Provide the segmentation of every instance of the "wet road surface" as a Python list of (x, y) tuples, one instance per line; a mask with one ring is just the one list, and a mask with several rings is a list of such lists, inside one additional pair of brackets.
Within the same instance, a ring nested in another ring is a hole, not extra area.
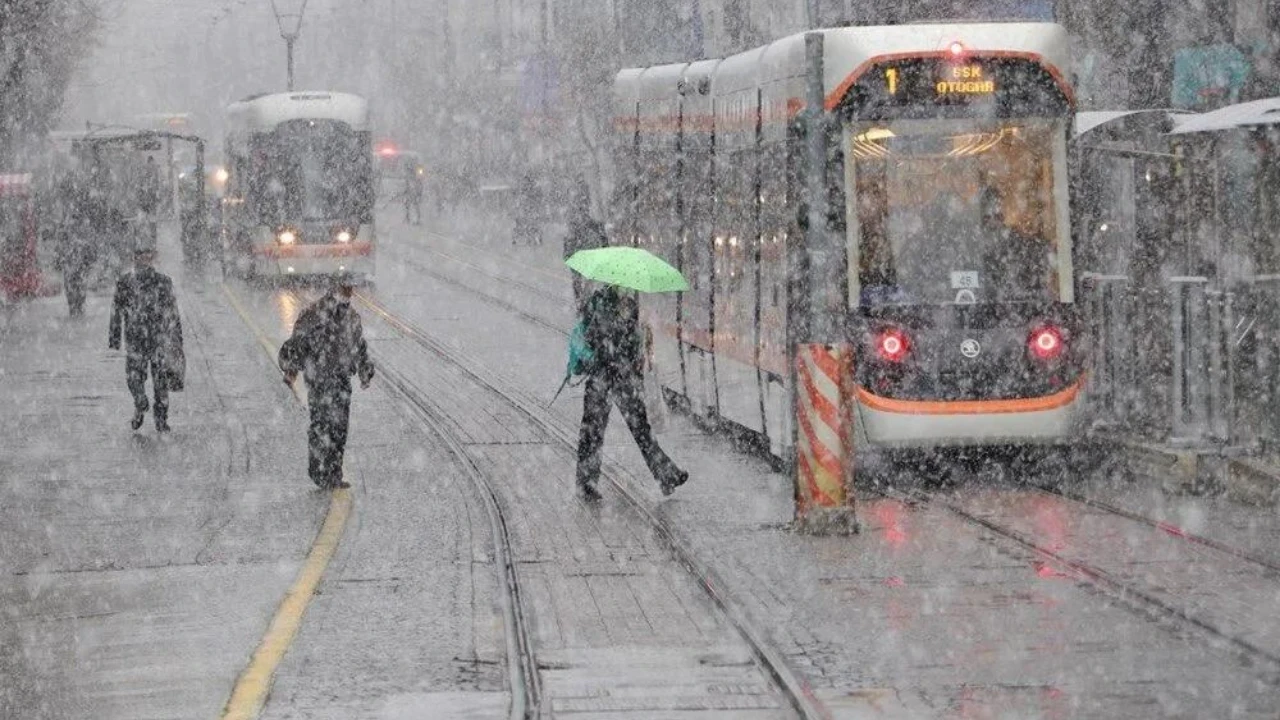
[[(355, 394), (348, 468), (355, 503), (340, 544), (279, 668), (263, 718), (505, 717), (510, 697), (498, 571), (481, 501), (446, 439), (423, 422), (429, 412), (494, 488), (507, 520), (546, 718), (766, 718), (795, 716), (788, 697), (743, 626), (753, 629), (830, 717), (1271, 717), (1280, 703), (1276, 666), (1280, 581), (1257, 563), (1179, 538), (1177, 534), (1027, 487), (972, 478), (957, 488), (916, 497), (862, 495), (863, 534), (854, 538), (803, 538), (788, 531), (792, 492), (788, 480), (674, 416), (660, 439), (694, 478), (671, 499), (662, 499), (616, 418), (607, 442), (612, 476), (639, 504), (612, 492), (595, 508), (572, 497), (572, 454), (562, 441), (576, 429), (581, 394), (574, 389), (546, 409), (563, 372), (564, 330), (572, 325), (568, 283), (552, 248), (530, 249), (405, 227), (387, 218), (378, 287), (368, 295), (390, 318), (360, 307), (376, 360), (401, 380)], [(121, 358), (105, 350), (105, 298), (96, 296), (85, 321), (67, 322), (61, 299), (5, 311), (0, 361), (18, 411), (4, 417), (0, 486), (0, 657), (2, 717), (216, 718), (312, 544), (328, 502), (305, 478), (304, 418), (244, 321), (226, 304), (218, 276), (175, 271), (188, 333), (188, 392), (175, 396), (173, 437), (129, 434)], [(1072, 489), (1270, 561), (1276, 558), (1280, 523), (1267, 513), (1218, 501), (1163, 496), (1127, 481), (1072, 478)], [(311, 291), (230, 284), (250, 320), (272, 343), (283, 339)], [(1080, 573), (1085, 565), (1180, 612), (1163, 614)], [(433, 353), (406, 326), (448, 351)], [(542, 407), (534, 418), (511, 399)], [(689, 572), (681, 551), (706, 572)]]

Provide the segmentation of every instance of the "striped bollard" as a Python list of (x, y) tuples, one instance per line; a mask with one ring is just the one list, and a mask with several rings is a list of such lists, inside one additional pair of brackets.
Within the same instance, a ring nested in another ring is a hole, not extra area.
[(858, 532), (853, 495), (850, 490), (853, 466), (853, 412), (850, 388), (853, 353), (849, 345), (806, 344), (798, 347), (796, 358), (796, 448), (795, 452), (796, 498), (795, 526), (798, 531), (815, 534), (850, 534)]

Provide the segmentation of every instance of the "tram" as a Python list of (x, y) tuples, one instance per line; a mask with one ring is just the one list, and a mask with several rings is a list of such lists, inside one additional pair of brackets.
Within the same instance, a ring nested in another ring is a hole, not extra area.
[[(1068, 77), (1068, 35), (1062, 27), (1046, 22), (847, 27), (821, 31), (828, 156), (824, 177), (831, 202), (827, 230), (843, 237), (844, 329), (855, 356), (840, 391), (855, 415), (856, 452), (885, 458), (920, 449), (1051, 446), (1070, 443), (1080, 433), (1084, 417), (1083, 329), (1075, 304), (1067, 145), (1075, 101)], [(616, 242), (642, 245), (681, 266), (692, 288), (679, 296), (644, 298), (644, 318), (655, 327), (655, 360), (664, 389), (707, 420), (745, 432), (782, 460), (793, 452), (794, 356), (802, 299), (797, 278), (804, 275), (806, 146), (801, 118), (806, 96), (806, 39), (799, 34), (726, 59), (624, 70), (615, 79)]]
[(376, 186), (368, 103), (358, 96), (333, 92), (297, 92), (253, 97), (231, 105), (227, 110), (226, 179), (223, 202), (224, 268), (249, 277), (305, 276), (345, 271), (371, 282), (375, 272), (376, 235), (374, 217)]

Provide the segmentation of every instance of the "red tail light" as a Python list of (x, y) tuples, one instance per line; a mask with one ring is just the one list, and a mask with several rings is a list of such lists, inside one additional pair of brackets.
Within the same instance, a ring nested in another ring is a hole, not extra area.
[(1033, 356), (1041, 360), (1051, 360), (1061, 355), (1065, 346), (1063, 334), (1059, 328), (1051, 326), (1045, 326), (1034, 331), (1031, 335), (1028, 342), (1029, 350)]
[(880, 332), (876, 337), (875, 346), (876, 352), (882, 360), (895, 363), (903, 361), (910, 350), (910, 343), (906, 334), (898, 328), (888, 328)]

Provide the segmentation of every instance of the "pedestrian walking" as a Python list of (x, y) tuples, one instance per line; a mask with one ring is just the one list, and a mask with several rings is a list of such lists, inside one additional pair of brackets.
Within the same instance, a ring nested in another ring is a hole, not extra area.
[(316, 485), (326, 490), (351, 487), (343, 478), (342, 465), (347, 440), (352, 390), (351, 378), (358, 375), (363, 389), (370, 387), (375, 372), (363, 335), (360, 316), (351, 306), (354, 285), (351, 276), (344, 273), (333, 278), (328, 292), (299, 316), (291, 336), (281, 348), (278, 361), (286, 383), (292, 385), (299, 373), (303, 374), (308, 390), (310, 425), (308, 434), (309, 452), (309, 476)]
[[(568, 229), (564, 241), (563, 256), (566, 261), (578, 251), (605, 247), (608, 243), (604, 225), (592, 217), (590, 191), (585, 181), (579, 180), (574, 190), (568, 213)], [(573, 288), (575, 307), (580, 311), (588, 295), (588, 280), (574, 273), (573, 280)]]
[(157, 432), (168, 433), (169, 392), (183, 390), (185, 375), (185, 361), (181, 323), (172, 281), (153, 267), (156, 253), (153, 245), (141, 244), (135, 251), (135, 268), (120, 277), (116, 285), (109, 331), (109, 348), (120, 349), (123, 334), (126, 356), (126, 380), (134, 401), (134, 414), (130, 424), (135, 431), (140, 428), (151, 405), (146, 394), (146, 379), (151, 376), (154, 395), (154, 418)]
[(150, 220), (154, 219), (160, 203), (161, 180), (158, 166), (153, 156), (148, 156), (142, 169), (137, 190), (138, 207)]
[(422, 204), (425, 191), (424, 184), (425, 180), (424, 176), (425, 170), (415, 162), (404, 162), (404, 185), (405, 223), (410, 224), (420, 225), (422, 221)]
[(612, 405), (616, 404), (629, 428), (653, 476), (659, 482), (663, 495), (669, 495), (688, 480), (688, 474), (679, 468), (659, 446), (653, 436), (643, 394), (643, 371), (644, 365), (643, 340), (639, 326), (638, 303), (633, 292), (609, 286), (594, 292), (581, 312), (585, 336), (592, 358), (587, 368), (583, 415), (578, 449), (577, 484), (582, 497), (592, 500), (600, 498), (596, 486), (601, 468), (601, 452)]
[(86, 282), (96, 254), (93, 244), (93, 215), (97, 214), (90, 204), (91, 199), (86, 184), (79, 180), (74, 172), (68, 172), (56, 185), (54, 193), (55, 201), (53, 230), (55, 239), (55, 266), (61, 273), (70, 316), (75, 317), (83, 316), (86, 295)]
[(517, 190), (517, 206), (512, 241), (513, 245), (523, 241), (529, 245), (540, 245), (542, 241), (542, 231), (545, 209), (545, 198), (534, 173), (530, 170), (521, 177)]

